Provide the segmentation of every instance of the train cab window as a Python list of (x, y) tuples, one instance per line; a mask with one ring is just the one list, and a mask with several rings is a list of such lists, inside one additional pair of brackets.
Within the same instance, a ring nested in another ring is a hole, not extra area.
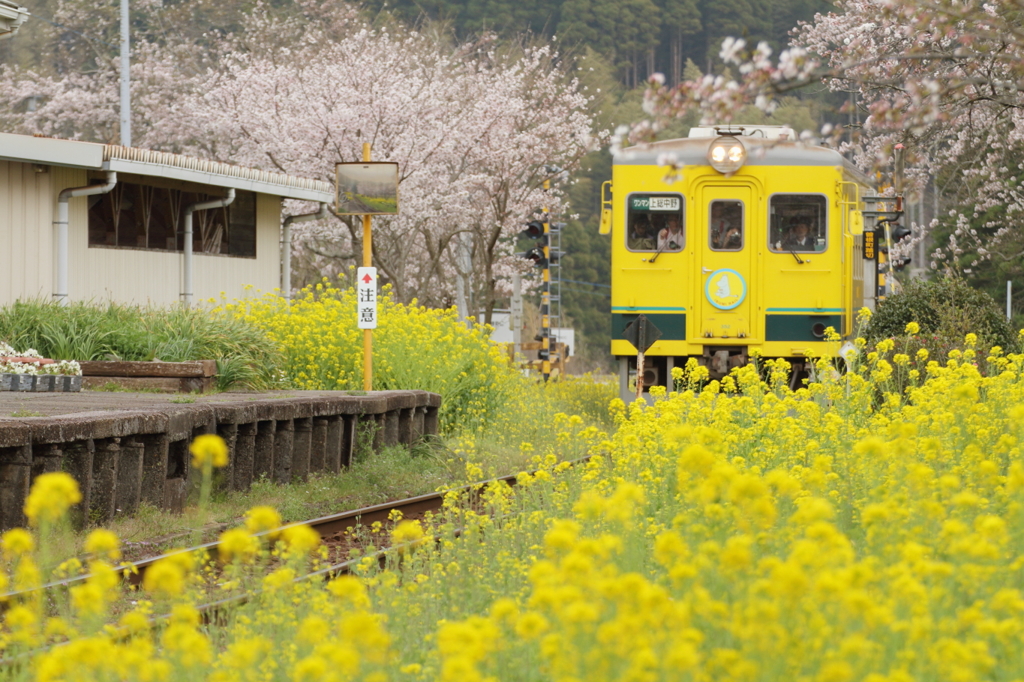
[(711, 249), (717, 251), (738, 251), (742, 249), (744, 244), (744, 228), (743, 203), (735, 200), (717, 200), (711, 202), (709, 209), (709, 240)]
[(684, 246), (683, 198), (678, 195), (664, 195), (632, 194), (628, 200), (628, 210), (626, 240), (627, 248), (631, 251), (651, 251), (663, 252), (680, 251)]
[(774, 252), (786, 253), (793, 252), (823, 252), (827, 246), (827, 200), (823, 195), (800, 194), (776, 194), (771, 197), (769, 208), (769, 247)]

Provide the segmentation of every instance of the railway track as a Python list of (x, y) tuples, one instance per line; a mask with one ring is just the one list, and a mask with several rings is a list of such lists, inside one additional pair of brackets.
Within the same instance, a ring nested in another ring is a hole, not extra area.
[[(334, 514), (303, 522), (287, 524), (279, 528), (254, 534), (257, 539), (279, 533), (289, 527), (305, 525), (317, 531), (323, 541), (329, 544), (358, 526), (369, 527), (376, 523), (385, 523), (394, 518), (395, 512), (400, 512), (402, 518), (416, 519), (442, 508), (446, 497), (453, 493), (464, 494), (472, 507), (487, 487), (498, 484), (516, 485), (518, 475), (509, 475), (461, 487)], [(125, 576), (128, 584), (134, 587), (141, 586), (148, 570), (159, 561), (170, 557), (190, 554), (207, 557), (207, 563), (216, 564), (218, 555), (218, 541), (152, 556), (138, 561), (121, 564), (115, 570)], [(0, 615), (10, 605), (37, 593), (52, 594), (57, 591), (66, 591), (75, 585), (84, 584), (90, 577), (89, 573), (63, 580), (55, 581), (27, 590), (0, 594)], [(224, 609), (242, 603), (256, 593), (251, 591), (246, 594), (229, 597), (208, 603), (198, 608), (207, 621), (217, 621), (216, 614)], [(298, 581), (341, 574), (349, 572), (358, 559), (338, 562), (296, 578)], [(390, 547), (376, 551), (374, 555), (381, 560), (389, 553)], [(573, 466), (587, 461), (590, 456), (571, 461)]]

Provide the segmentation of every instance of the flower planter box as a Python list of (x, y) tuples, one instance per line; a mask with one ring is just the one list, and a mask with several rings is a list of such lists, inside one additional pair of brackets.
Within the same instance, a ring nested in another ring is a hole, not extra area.
[(52, 375), (0, 374), (0, 391), (64, 392), (79, 392), (82, 388), (82, 376)]
[(49, 366), (51, 370), (56, 369), (61, 372), (74, 368), (75, 363), (59, 363), (53, 359), (37, 357), (33, 355), (25, 355), (11, 354), (12, 349), (0, 341), (0, 366), (15, 373), (0, 373), (0, 391), (64, 392), (81, 390), (81, 377), (64, 374), (26, 374), (21, 371), (38, 372)]
[(35, 378), (35, 382), (32, 390), (39, 392), (51, 392), (54, 390), (55, 380), (55, 375), (37, 375)]
[(15, 375), (10, 375), (12, 378), (10, 391), (31, 391), (34, 389), (35, 381), (35, 376), (23, 374), (13, 374)]

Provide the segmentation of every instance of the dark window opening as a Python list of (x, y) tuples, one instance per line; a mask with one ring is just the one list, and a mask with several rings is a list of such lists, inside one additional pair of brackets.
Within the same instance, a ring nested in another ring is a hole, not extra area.
[[(212, 195), (120, 182), (108, 194), (89, 196), (89, 245), (173, 251), (183, 251), (184, 210), (188, 205), (218, 198)], [(193, 252), (254, 258), (256, 254), (256, 193), (236, 190), (236, 197), (230, 206), (193, 212)]]
[(628, 199), (628, 207), (626, 241), (627, 248), (632, 251), (681, 251), (684, 246), (684, 222), (682, 197), (678, 195), (646, 195), (632, 194)]
[(743, 202), (734, 200), (716, 200), (711, 202), (709, 210), (709, 239), (711, 249), (717, 251), (738, 251), (742, 249), (744, 244), (744, 227)]
[(769, 216), (769, 246), (772, 251), (785, 253), (792, 252), (823, 252), (827, 246), (827, 201), (823, 195), (797, 194), (778, 194), (771, 197)]

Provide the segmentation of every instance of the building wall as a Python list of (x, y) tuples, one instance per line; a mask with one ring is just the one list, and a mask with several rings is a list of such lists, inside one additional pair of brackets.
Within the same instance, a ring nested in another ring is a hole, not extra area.
[[(4, 161), (0, 161), (0, 304), (10, 303), (19, 298), (50, 298), (53, 288), (54, 241), (53, 236), (53, 209), (49, 200), (57, 174), (53, 168), (46, 172), (37, 172), (32, 164)], [(85, 173), (81, 171), (81, 181), (85, 180)], [(63, 171), (74, 173), (69, 168)]]
[[(51, 299), (55, 284), (55, 240), (53, 223), (57, 209), (57, 196), (62, 189), (90, 184), (86, 171), (49, 165), (47, 172), (37, 172), (32, 164), (0, 161), (0, 305), (31, 298)], [(90, 300), (163, 305), (179, 302), (183, 287), (183, 254), (136, 249), (88, 247), (88, 197), (76, 197), (69, 202), (69, 296), (72, 301)], [(193, 261), (195, 302), (219, 297), (240, 298), (253, 295), (253, 290), (272, 291), (280, 284), (280, 197), (257, 194), (257, 257), (253, 259), (195, 253)]]
[[(88, 246), (87, 215), (84, 215), (86, 199), (72, 199), (81, 203), (83, 215), (80, 221), (72, 217), (71, 245), (70, 297), (74, 300), (113, 300), (143, 304), (166, 305), (180, 301), (180, 294), (184, 287), (182, 254), (149, 250)], [(223, 295), (230, 299), (252, 296), (253, 290), (270, 291), (278, 287), (280, 279), (280, 199), (274, 196), (257, 194), (257, 243), (255, 259), (193, 253), (194, 301), (198, 302)]]

